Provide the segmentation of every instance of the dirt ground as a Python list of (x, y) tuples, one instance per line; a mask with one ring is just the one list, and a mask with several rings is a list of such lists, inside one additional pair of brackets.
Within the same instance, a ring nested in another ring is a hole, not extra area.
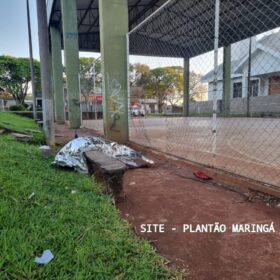
[[(151, 168), (130, 170), (126, 172), (124, 180), (124, 191), (125, 197), (118, 202), (117, 206), (120, 210), (124, 218), (128, 220), (137, 235), (149, 240), (161, 256), (165, 258), (174, 266), (187, 269), (189, 273), (188, 279), (196, 280), (204, 279), (211, 280), (232, 279), (236, 280), (251, 279), (270, 279), (276, 280), (280, 279), (280, 210), (277, 206), (278, 203), (257, 201), (253, 202), (246, 200), (245, 196), (222, 187), (197, 181), (193, 175), (192, 171), (174, 161), (155, 154), (147, 153), (147, 157), (155, 160), (155, 166)], [(231, 224), (266, 224), (274, 222), (275, 233), (232, 233)], [(216, 222), (227, 225), (226, 233), (195, 233), (183, 232), (183, 224), (190, 224), (194, 227), (198, 224), (212, 224)], [(141, 233), (140, 224), (164, 224), (166, 232)], [(74, 134), (63, 126), (57, 126), (56, 133), (65, 136), (57, 138), (61, 144), (74, 138)], [(79, 135), (95, 135), (94, 131), (83, 129), (77, 131)]]
[(55, 127), (55, 141), (57, 145), (64, 145), (75, 138), (75, 134), (76, 134), (80, 137), (82, 136), (97, 135), (97, 131), (96, 131), (92, 129), (83, 128), (79, 129), (69, 129), (66, 125), (60, 124), (56, 124)]

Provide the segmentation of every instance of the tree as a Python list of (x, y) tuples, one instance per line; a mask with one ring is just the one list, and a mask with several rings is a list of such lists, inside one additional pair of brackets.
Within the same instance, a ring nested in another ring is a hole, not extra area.
[(197, 99), (202, 99), (202, 97), (207, 90), (207, 86), (201, 82), (202, 76), (202, 75), (193, 71), (191, 71), (190, 74), (190, 87), (189, 91), (190, 93), (189, 95), (190, 101), (194, 101)]
[[(193, 102), (197, 100), (202, 100), (203, 96), (207, 90), (207, 86), (201, 82), (202, 76), (202, 75), (191, 70), (190, 75), (189, 94), (189, 100)], [(171, 106), (173, 111), (175, 107), (182, 103), (183, 101), (183, 91), (179, 92), (174, 93), (176, 94), (171, 94), (167, 96), (166, 100)], [(183, 72), (183, 67), (182, 70)]]
[[(12, 95), (17, 104), (23, 104), (25, 100), (27, 93), (29, 82), (31, 81), (30, 64), (30, 60), (27, 58), (18, 58), (10, 56), (0, 56), (0, 86), (4, 88), (6, 91)], [(40, 74), (40, 64), (38, 60), (34, 60), (34, 65), (36, 84), (37, 91), (41, 91)]]
[(157, 99), (159, 112), (160, 114), (162, 111), (162, 107), (165, 101), (167, 100), (168, 96), (173, 95), (177, 92), (182, 92), (183, 88), (183, 71), (178, 71), (178, 67), (166, 67), (160, 68), (152, 69), (147, 77), (147, 81), (145, 81), (144, 90), (145, 96), (150, 97), (154, 97)]
[(95, 58), (82, 57), (81, 59), (80, 57), (80, 77), (81, 93), (84, 98), (85, 103), (86, 107), (87, 117), (89, 120), (89, 106), (90, 96), (93, 92), (94, 95), (94, 82), (98, 85), (100, 85), (102, 81), (101, 70), (101, 64), (100, 60), (96, 60)]
[(148, 65), (144, 64), (137, 63), (133, 65), (134, 75), (133, 86), (140, 87), (142, 87), (146, 85), (149, 81), (149, 76), (151, 72), (151, 70)]
[(93, 72), (93, 64), (95, 61), (95, 69), (96, 73), (101, 73), (101, 63), (100, 59), (98, 59), (91, 57), (81, 57), (80, 60), (80, 73), (83, 74), (89, 73), (92, 74)]
[(169, 102), (170, 106), (171, 104), (172, 112), (174, 112), (174, 108), (177, 106), (182, 105), (183, 99), (183, 92), (176, 92), (176, 93), (168, 95), (167, 94), (166, 100), (168, 104)]
[[(183, 102), (183, 80), (184, 71), (183, 67), (179, 66), (173, 66), (160, 68), (150, 69), (148, 65), (138, 63), (129, 65), (130, 75), (130, 81), (132, 94), (131, 99), (132, 102), (137, 103), (138, 98), (145, 98), (143, 97), (154, 98), (158, 100), (159, 113), (162, 111), (162, 105), (167, 101), (173, 108)], [(191, 71), (190, 74), (190, 89), (189, 87), (190, 95), (190, 101), (194, 101), (198, 98), (203, 96), (203, 94), (207, 91), (207, 87), (201, 83), (202, 75)]]
[(139, 99), (143, 99), (145, 97), (143, 88), (148, 82), (148, 78), (150, 73), (150, 69), (148, 65), (143, 64), (139, 63), (134, 63), (136, 64), (129, 64), (129, 71), (130, 75), (129, 76), (129, 80), (131, 88), (131, 94), (130, 99), (131, 105), (138, 104), (139, 104)]

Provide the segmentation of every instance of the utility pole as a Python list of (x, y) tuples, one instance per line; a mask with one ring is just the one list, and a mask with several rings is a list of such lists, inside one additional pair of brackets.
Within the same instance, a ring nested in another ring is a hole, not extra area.
[(37, 12), (38, 26), (39, 44), (40, 56), (41, 78), (42, 91), (43, 109), (43, 128), (45, 136), (46, 141), (48, 145), (55, 145), (54, 130), (54, 117), (53, 100), (51, 86), (51, 60), (49, 48), (49, 38), (47, 22), (46, 1), (44, 0), (37, 0)]
[(33, 117), (36, 122), (37, 117), (36, 98), (36, 90), (35, 77), (34, 68), (33, 57), (32, 38), (31, 30), (30, 17), (29, 0), (26, 0), (27, 14), (28, 29), (29, 45), (30, 63), (31, 81), (32, 87), (32, 91), (33, 109)]

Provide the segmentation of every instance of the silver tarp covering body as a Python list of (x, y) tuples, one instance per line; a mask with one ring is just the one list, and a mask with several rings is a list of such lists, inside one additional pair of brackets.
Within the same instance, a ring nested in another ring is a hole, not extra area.
[(88, 171), (86, 161), (83, 155), (84, 152), (92, 150), (97, 150), (103, 153), (108, 156), (119, 159), (122, 162), (127, 165), (128, 168), (135, 168), (154, 165), (154, 162), (146, 158), (140, 153), (135, 151), (124, 145), (117, 144), (116, 142), (112, 142), (98, 137), (79, 137), (79, 138), (72, 140), (61, 149), (56, 156), (53, 164), (57, 166), (73, 168), (78, 172), (87, 173)]

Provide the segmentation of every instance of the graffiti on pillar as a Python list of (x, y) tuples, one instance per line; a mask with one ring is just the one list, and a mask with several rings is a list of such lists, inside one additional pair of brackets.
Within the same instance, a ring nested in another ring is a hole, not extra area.
[(125, 113), (124, 99), (121, 95), (121, 89), (122, 89), (121, 85), (117, 79), (113, 78), (111, 78), (108, 73), (106, 76), (107, 89), (109, 101), (108, 104), (108, 112), (110, 115), (110, 130), (115, 131), (119, 131), (117, 128), (117, 124), (121, 117), (121, 115)]
[(66, 34), (66, 38), (69, 39), (77, 39), (78, 37), (78, 33), (76, 32), (67, 32)]

